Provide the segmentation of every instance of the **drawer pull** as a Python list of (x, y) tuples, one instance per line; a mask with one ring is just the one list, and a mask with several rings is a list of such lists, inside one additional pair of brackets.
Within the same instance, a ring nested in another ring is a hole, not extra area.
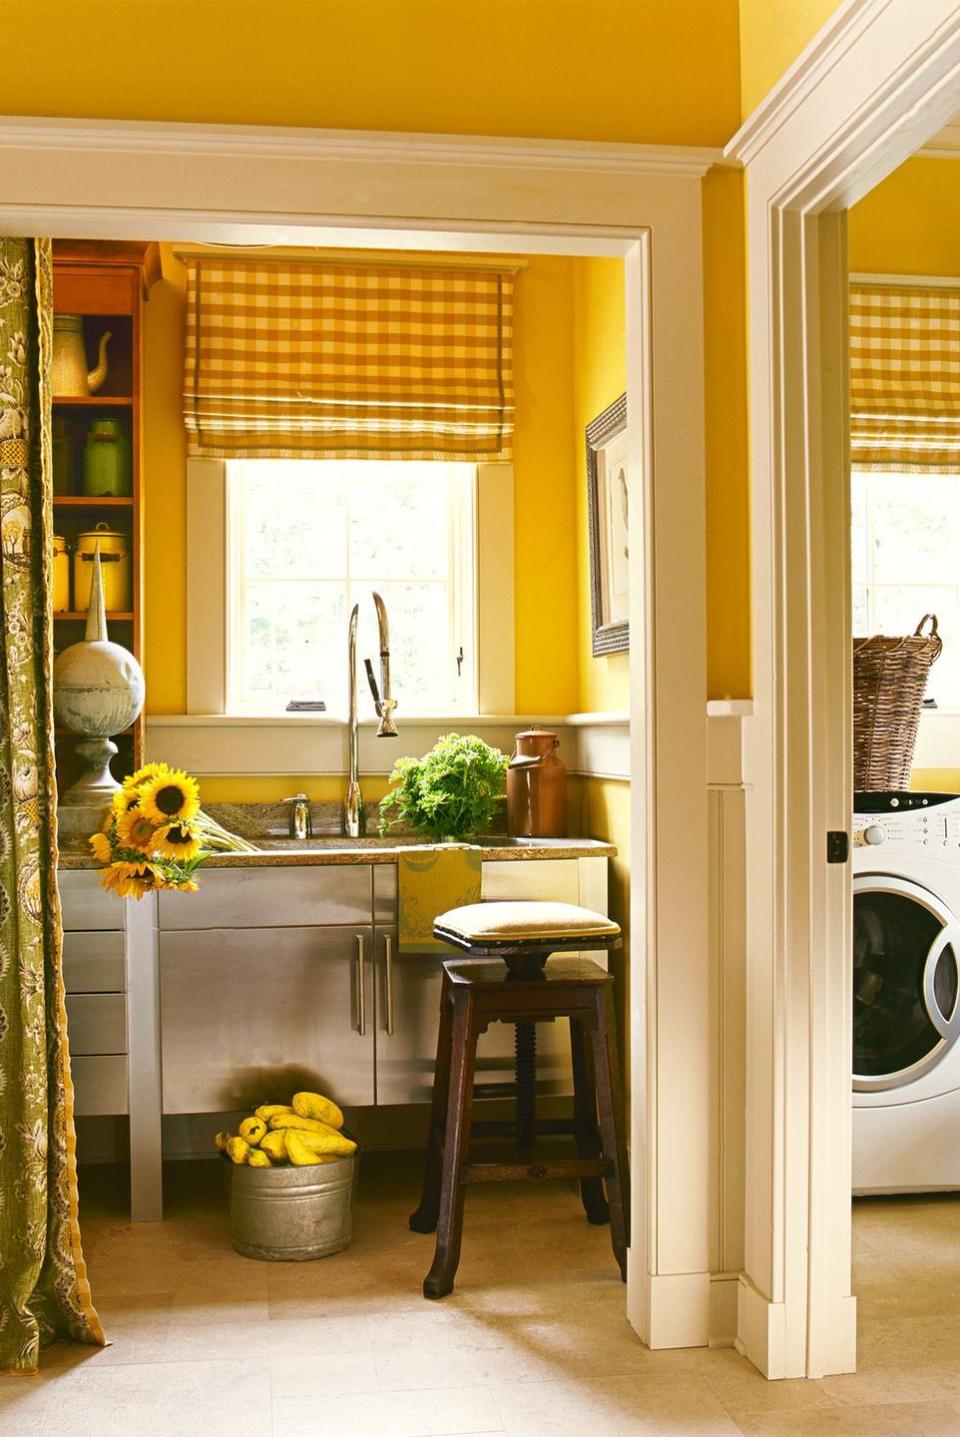
[(392, 935), (388, 934), (384, 936), (385, 954), (385, 964), (384, 968), (385, 980), (386, 1014), (385, 1029), (388, 1036), (392, 1036), (394, 1031), (393, 963)]
[(356, 974), (357, 990), (357, 1027), (360, 1036), (365, 1036), (366, 1028), (365, 1002), (364, 943), (364, 935), (357, 934)]

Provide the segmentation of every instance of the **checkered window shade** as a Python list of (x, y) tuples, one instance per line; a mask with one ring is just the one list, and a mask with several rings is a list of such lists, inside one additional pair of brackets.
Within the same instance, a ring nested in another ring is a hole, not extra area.
[(960, 290), (946, 288), (856, 284), (850, 290), (850, 398), (852, 462), (860, 469), (946, 473), (960, 470)]
[(301, 263), (189, 258), (184, 404), (189, 454), (206, 457), (494, 461), (510, 459), (514, 417), (512, 363), (514, 278), (509, 272), (482, 268)]

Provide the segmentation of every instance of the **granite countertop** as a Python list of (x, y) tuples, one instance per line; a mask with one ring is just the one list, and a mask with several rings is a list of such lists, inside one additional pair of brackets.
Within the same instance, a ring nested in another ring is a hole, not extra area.
[[(301, 841), (288, 837), (288, 809), (281, 805), (208, 805), (206, 811), (224, 827), (258, 846), (255, 853), (220, 853), (205, 860), (202, 868), (262, 867), (396, 863), (399, 852), (412, 847), (431, 847), (412, 834), (376, 838), (376, 805), (370, 807), (366, 825), (369, 836), (353, 840), (339, 832), (341, 806), (330, 803), (311, 804), (313, 837)], [(618, 850), (609, 843), (587, 838), (512, 838), (504, 833), (480, 836), (476, 841), (485, 860), (526, 861), (548, 859), (615, 856)], [(85, 840), (99, 826), (98, 817), (67, 810), (60, 813), (60, 869), (97, 869)]]

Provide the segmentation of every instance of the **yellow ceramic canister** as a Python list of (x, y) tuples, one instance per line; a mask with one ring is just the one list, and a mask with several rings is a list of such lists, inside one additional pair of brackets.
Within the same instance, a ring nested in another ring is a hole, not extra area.
[(53, 536), (53, 562), (52, 567), (53, 589), (53, 612), (58, 613), (68, 612), (70, 608), (70, 561), (65, 537), (58, 535)]
[(94, 557), (99, 543), (104, 600), (106, 611), (130, 611), (132, 598), (131, 567), (128, 536), (121, 532), (112, 530), (104, 520), (93, 529), (79, 534), (74, 559), (74, 603), (77, 610), (83, 612), (88, 608)]

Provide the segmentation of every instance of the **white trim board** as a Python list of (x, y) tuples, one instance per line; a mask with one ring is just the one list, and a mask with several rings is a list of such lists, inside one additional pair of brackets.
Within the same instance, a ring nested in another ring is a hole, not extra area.
[(749, 726), (751, 785), (747, 839), (746, 1188), (744, 1267), (739, 1287), (738, 1346), (770, 1377), (817, 1376), (854, 1368), (857, 1306), (851, 1293), (850, 1162), (852, 898), (849, 866), (827, 863), (826, 833), (849, 828), (852, 814), (851, 613), (849, 570), (849, 439), (847, 405), (847, 259), (845, 211), (948, 123), (960, 107), (960, 11), (951, 0), (847, 0), (728, 145), (726, 154), (747, 166), (752, 575), (755, 714)]
[(472, 142), (446, 137), (306, 134), (277, 127), (254, 133), (236, 128), (0, 119), (0, 162), (4, 177), (0, 230), (9, 234), (289, 244), (340, 243), (346, 246), (621, 255), (625, 262), (628, 405), (637, 422), (630, 425), (631, 713), (630, 738), (631, 882), (632, 1234), (627, 1287), (627, 1315), (650, 1346), (705, 1342), (709, 1317), (708, 1181), (710, 1104), (707, 881), (706, 700), (706, 601), (704, 568), (688, 562), (705, 544), (701, 176), (715, 157), (712, 152), (582, 147), (517, 140)]
[[(334, 715), (280, 715), (263, 718), (209, 715), (148, 715), (146, 747), (148, 761), (162, 760), (204, 776), (346, 776), (348, 763), (346, 722)], [(399, 742), (376, 739), (376, 720), (368, 718), (360, 723), (360, 773), (387, 775), (400, 755), (424, 756), (442, 734), (453, 731), (473, 733), (510, 754), (516, 733), (534, 723), (557, 731), (562, 739), (559, 754), (571, 774), (630, 781), (629, 719), (624, 715), (588, 715), (558, 716), (518, 715), (442, 716), (407, 719), (398, 713)]]

